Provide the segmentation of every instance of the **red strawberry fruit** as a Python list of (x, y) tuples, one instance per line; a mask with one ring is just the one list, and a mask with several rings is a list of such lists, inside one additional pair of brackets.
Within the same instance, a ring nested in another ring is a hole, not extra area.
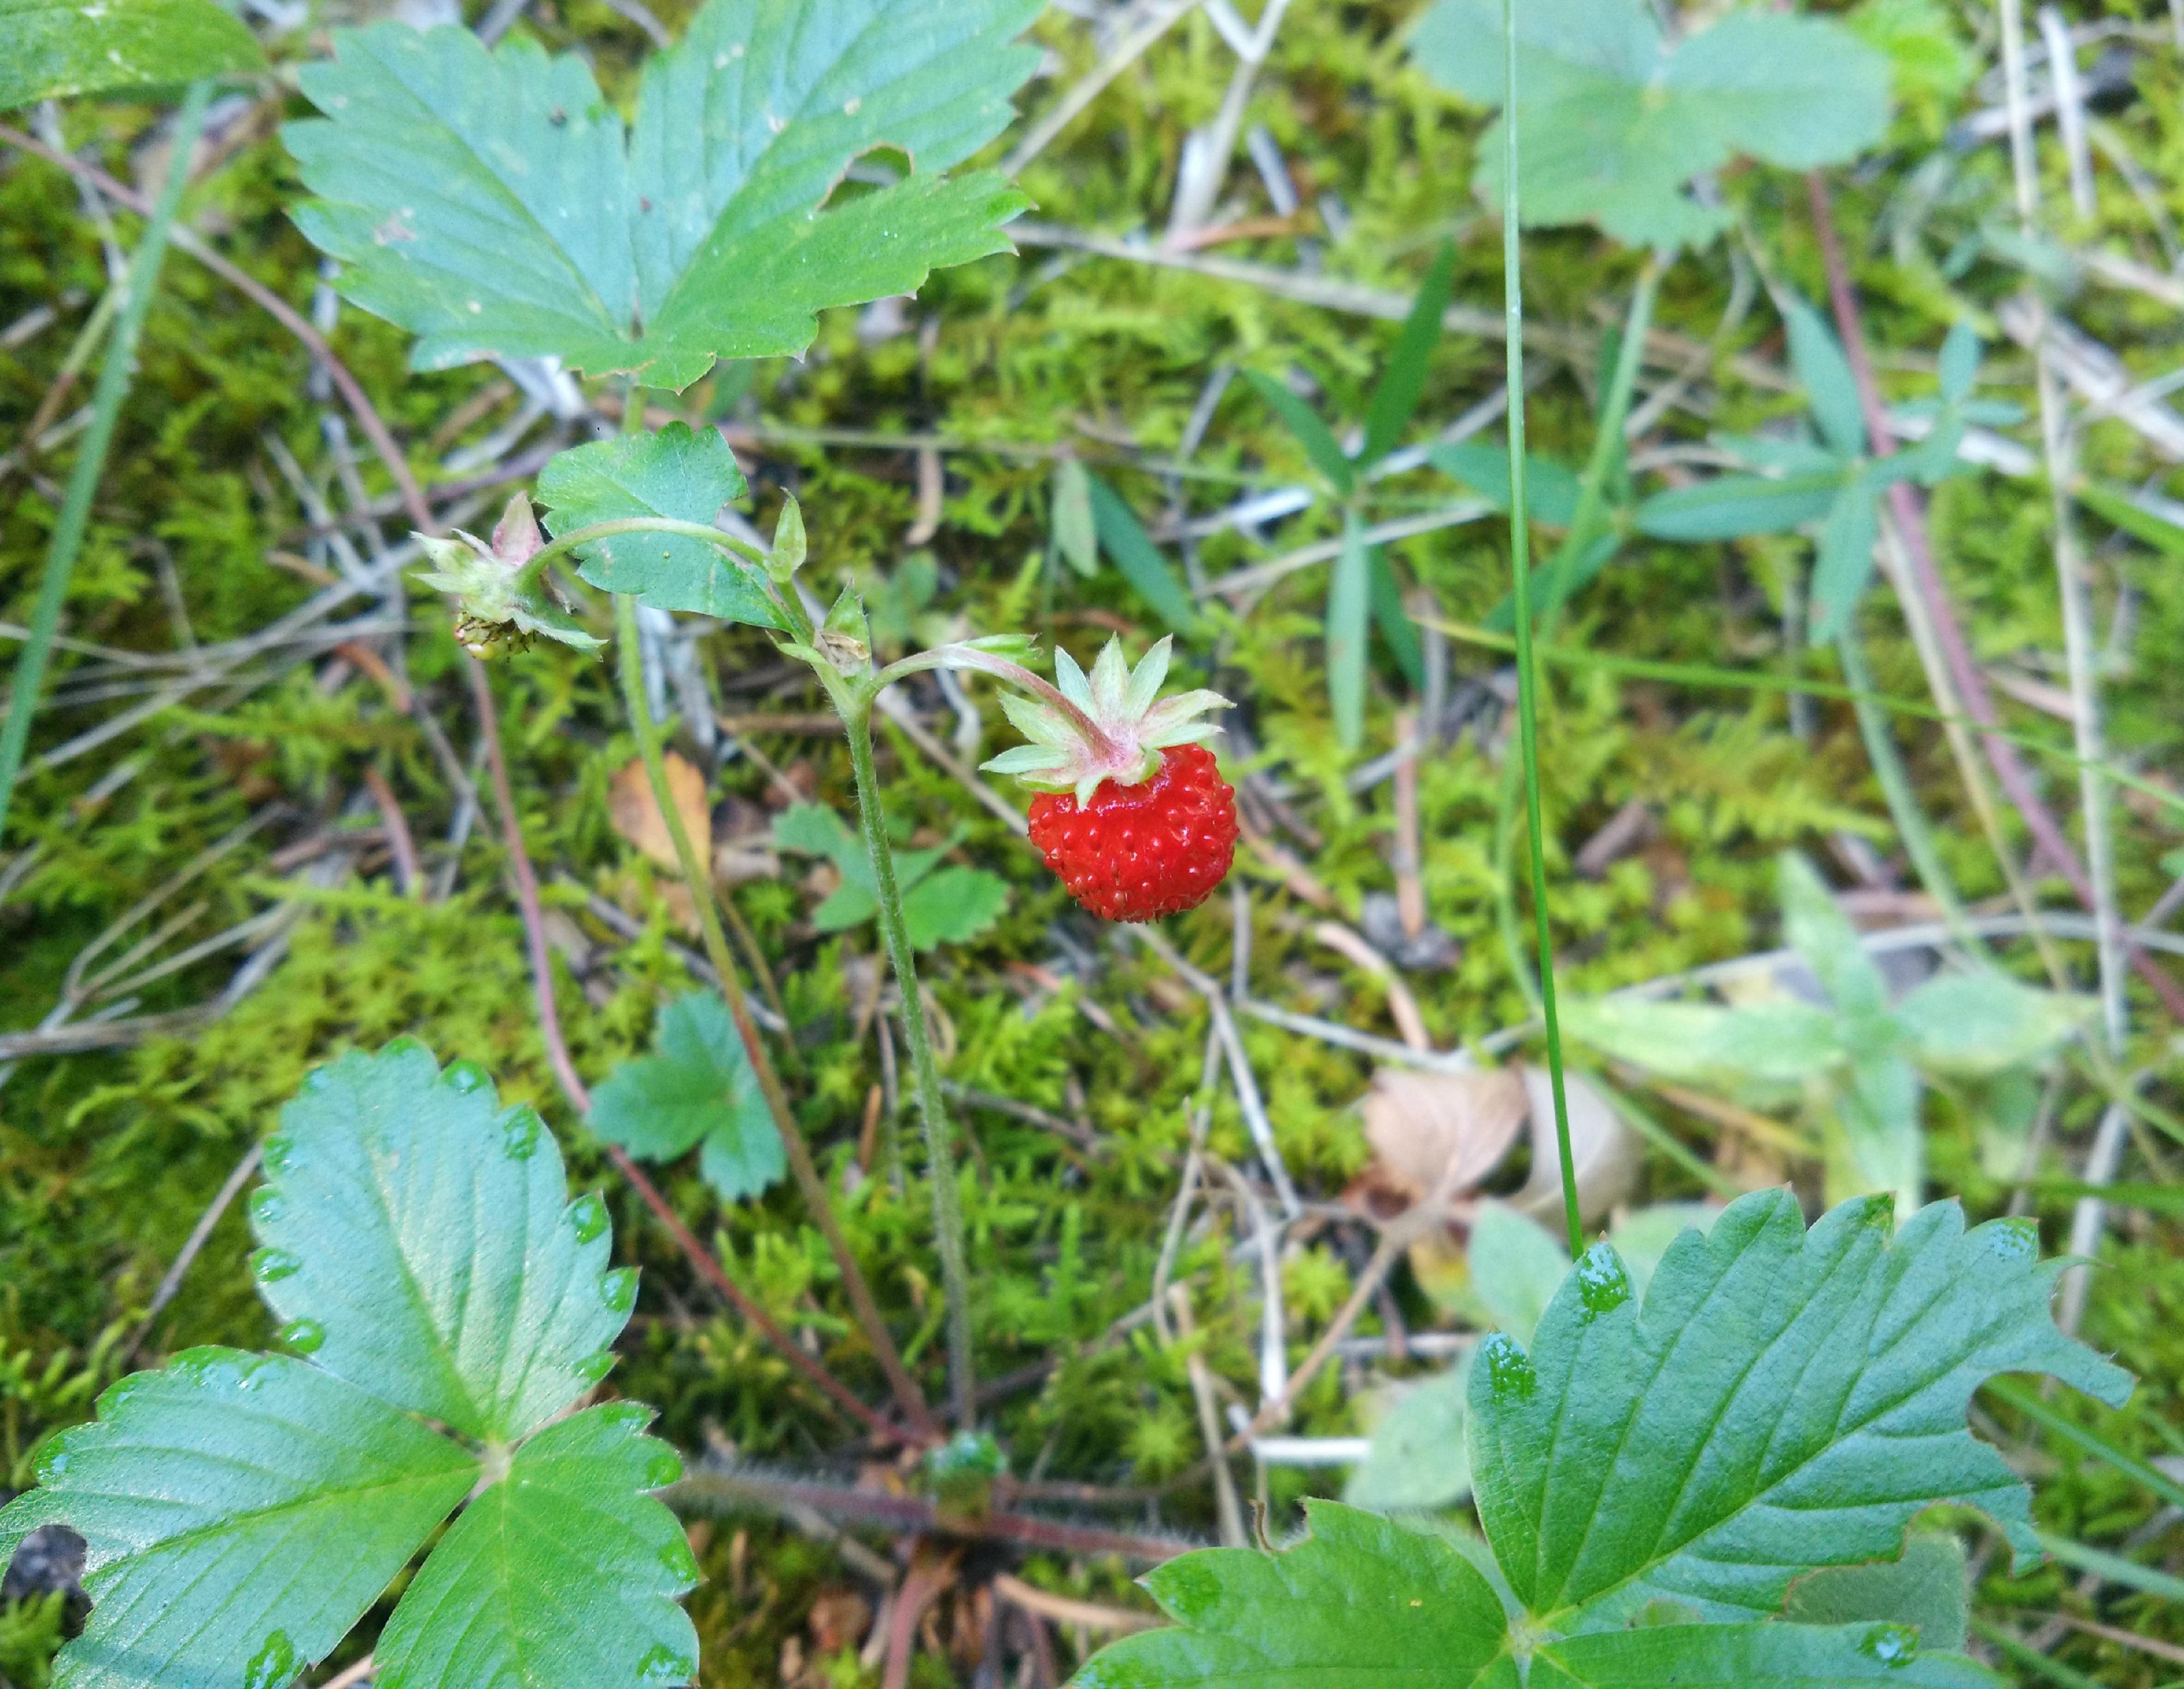
[(1087, 677), (1066, 651), (1056, 651), (1056, 687), (1041, 687), (1038, 701), (1003, 694), (1003, 708), (1031, 743), (1005, 753), (985, 766), (1016, 775), (1043, 794), (1031, 805), (1031, 840), (1081, 906), (1104, 919), (1140, 923), (1195, 908), (1210, 896), (1231, 868), (1238, 833), (1234, 794), (1201, 742), (1218, 730), (1201, 716), (1228, 701), (1203, 690), (1163, 699), (1157, 694), (1168, 667), (1171, 642), (1163, 638), (1132, 672), (1112, 640)]

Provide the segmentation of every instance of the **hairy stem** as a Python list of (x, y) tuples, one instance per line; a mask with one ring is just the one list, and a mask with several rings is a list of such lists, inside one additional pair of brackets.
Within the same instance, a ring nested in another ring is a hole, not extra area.
[[(1518, 59), (1515, 0), (1503, 0), (1506, 151), (1503, 217), (1505, 284), (1505, 340), (1507, 373), (1511, 542), (1518, 682), (1518, 715), (1540, 996), (1567, 1228), (1573, 1258), (1583, 1251), (1583, 1237), (1572, 1150), (1555, 986), (1552, 942), (1548, 915), (1537, 737), (1536, 684), (1526, 499), (1523, 309), (1518, 181)], [(1594, 468), (1607, 461), (1610, 454), (1596, 451)]]
[(927, 1145), (944, 1297), (951, 1397), (957, 1424), (967, 1429), (975, 1419), (966, 1239), (951, 1144), (952, 1125), (943, 1097), (887, 833), (872, 748), (869, 694), (833, 688), (847, 733), (865, 840), (874, 876), (879, 924), (901, 997), (901, 1022), (911, 1058)]
[(176, 120), (167, 176), (131, 263), (117, 286), (124, 298), (94, 391), (91, 418), (85, 431), (47, 553), (43, 577), (16, 666), (4, 726), (0, 726), (0, 838), (4, 838), (8, 816), (70, 576), (85, 538), (92, 501), (133, 376), (136, 354), (212, 92), (209, 81), (192, 84)]
[(842, 1231), (779, 1078), (760, 1035), (717, 913), (710, 873), (699, 860), (668, 784), (660, 737), (645, 695), (633, 597), (615, 594), (620, 683), (652, 789), (697, 912), (705, 949), (721, 981), (722, 992), (782, 1138), (794, 1178), (842, 1274), (845, 1290), (902, 1410), (914, 1427), (929, 1433), (933, 1428), (928, 1407), (902, 1361)]

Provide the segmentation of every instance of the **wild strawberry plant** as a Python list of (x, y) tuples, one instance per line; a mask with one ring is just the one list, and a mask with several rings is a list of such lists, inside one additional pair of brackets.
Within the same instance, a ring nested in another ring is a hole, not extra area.
[[(976, 931), (974, 883), (896, 851), (871, 742), (875, 700), (895, 681), (939, 668), (988, 675), (1028, 742), (988, 765), (1034, 788), (1030, 837), (1084, 906), (1111, 920), (1145, 921), (1202, 903), (1228, 871), (1238, 834), (1234, 796), (1207, 748), (1215, 694), (1165, 691), (1173, 646), (1034, 673), (1029, 641), (1008, 631), (910, 651), (883, 666), (860, 595), (811, 596), (826, 569), (792, 500), (763, 544), (719, 524), (747, 487), (718, 433), (647, 424), (647, 389), (684, 389), (722, 360), (800, 353), (822, 309), (914, 290), (932, 269), (1000, 251), (1022, 199), (994, 174), (949, 174), (999, 131), (1036, 55), (1017, 41), (1036, 0), (713, 0), (647, 70), (627, 120), (577, 59), (393, 25), (343, 34), (301, 85), (320, 114), (287, 131), (312, 198), (298, 214), (351, 300), (412, 333), (420, 370), (496, 355), (549, 358), (617, 387), (624, 432), (557, 456), (488, 538), (420, 536), (471, 650), (609, 644), (633, 731), (722, 989), (663, 1011), (655, 1048), (601, 1085), (589, 1114), (601, 1139), (645, 1160), (688, 1154), (724, 1198), (749, 1199), (788, 1171), (827, 1240), (901, 1408), (900, 1434), (922, 1446), (947, 1508), (983, 1510), (1002, 1467), (978, 1419), (952, 1133), (916, 974), (916, 952)], [(1808, 1228), (1786, 1191), (1752, 1195), (1670, 1245), (1641, 1296), (1616, 1250), (1580, 1234), (1546, 910), (1535, 901), (1540, 994), (1573, 1265), (1529, 1335), (1490, 1335), (1468, 1364), (1461, 1435), (1483, 1536), (1321, 1503), (1293, 1547), (1186, 1554), (1148, 1580), (1173, 1625), (1111, 1647), (1080, 1674), (1089, 1686), (1202, 1683), (1650, 1686), (1889, 1681), (1948, 1689), (1991, 1680), (1960, 1653), (1912, 1523), (1937, 1505), (1981, 1508), (2021, 1557), (2039, 1552), (2025, 1488), (1964, 1423), (1972, 1391), (2005, 1373), (2043, 1373), (2114, 1403), (2130, 1380), (2055, 1328), (2031, 1228), (1861, 1196)], [(70, 1523), (90, 1541), (91, 1625), (60, 1655), (60, 1686), (274, 1689), (323, 1658), (399, 1582), (374, 1653), (382, 1689), (684, 1683), (698, 1669), (694, 1629), (677, 1605), (698, 1568), (657, 1491), (681, 1469), (633, 1403), (589, 1405), (635, 1297), (596, 1196), (569, 1201), (556, 1143), (533, 1112), (499, 1108), (483, 1073), (407, 1045), (319, 1070), (268, 1143), (253, 1262), (282, 1352), (194, 1351), (118, 1385), (40, 1458), (40, 1488), (0, 1510), (0, 1557), (42, 1524)], [(830, 856), (844, 872), (838, 923), (875, 920), (895, 978), (928, 1147), (956, 1435), (933, 1418), (861, 1285), (745, 993), (712, 884), (672, 798), (636, 637), (639, 605), (758, 627), (813, 674), (841, 717), (856, 782), (858, 835), (824, 811), (792, 815), (780, 843)], [(1684, 185), (1741, 149), (1791, 165), (1852, 151), (1886, 114), (1870, 72), (1825, 25), (1746, 13), (1668, 50), (1643, 8), (1602, 0), (1529, 9), (1441, 0), (1418, 50), (1454, 87), (1499, 107), (1511, 393), (1524, 394), (1518, 208), (1670, 249), (1719, 228)], [(1534, 599), (1522, 402), (1500, 463), (1512, 527), (1521, 779), (1534, 885), (1543, 886), (1535, 627), (1614, 547), (1604, 513), (1660, 265), (1647, 264), (1544, 596)], [(1426, 287), (1353, 456), (1283, 387), (1261, 384), (1345, 505), (1346, 543), (1328, 614), (1340, 715), (1355, 728), (1368, 605), (1397, 609), (1362, 539), (1354, 496), (1411, 417), (1447, 287), (1446, 259)], [(1947, 1042), (1932, 1001), (1888, 1006), (1793, 873), (1791, 911), (1842, 1015), (1824, 1062), (1847, 1123)], [(1056, 549), (1079, 568), (1105, 550), (1181, 632), (1199, 631), (1149, 539), (1101, 482), (1058, 472)], [(1864, 460), (1838, 383), (1810, 376), (1841, 510), (1913, 464)], [(1959, 349), (1944, 371), (1952, 400), (1970, 387)], [(1613, 25), (1573, 50), (1568, 24)], [(1868, 1162), (1859, 1182), (1917, 1184)], [(1518, 143), (1546, 133), (1537, 171)]]

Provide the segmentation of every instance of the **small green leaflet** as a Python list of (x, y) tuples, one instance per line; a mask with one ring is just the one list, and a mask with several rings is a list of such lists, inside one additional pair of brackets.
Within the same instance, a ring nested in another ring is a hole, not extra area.
[[(678, 421), (658, 432), (626, 435), (564, 451), (548, 462), (539, 477), (537, 492), (556, 538), (620, 519), (655, 517), (710, 526), (724, 506), (744, 495), (747, 485), (727, 443), (711, 427), (696, 432)], [(672, 534), (632, 532), (594, 540), (577, 548), (582, 577), (601, 590), (633, 594), (655, 609), (686, 611), (769, 628), (782, 625), (755, 570), (703, 539)]]
[[(628, 1310), (624, 1274), (607, 1273), (611, 1240), (589, 1204), (570, 1206), (557, 1143), (528, 1106), (499, 1107), (490, 1079), (474, 1064), (456, 1061), (442, 1072), (422, 1045), (400, 1042), (375, 1057), (350, 1056), (311, 1073), (265, 1146), (266, 1184), (253, 1196), (250, 1216), (260, 1244), (253, 1267), (289, 1346), (330, 1371), (471, 1439), (510, 1441), (532, 1431), (604, 1377)], [(613, 1293), (572, 1294), (576, 1285), (604, 1285)]]
[(250, 1682), (272, 1689), (332, 1651), (477, 1480), (477, 1462), (461, 1448), (380, 1397), (296, 1358), (202, 1347), (178, 1354), (164, 1370), (125, 1378), (100, 1398), (98, 1420), (67, 1430), (46, 1447), (36, 1466), (40, 1486), (0, 1513), (0, 1560), (33, 1528), (64, 1522), (89, 1544), (85, 1590), (95, 1604), (86, 1632), (62, 1652), (56, 1683), (111, 1688)]
[[(975, 938), (994, 924), (1008, 905), (1008, 888), (998, 876), (978, 867), (938, 866), (954, 844), (894, 853), (894, 867), (911, 945), (920, 951)], [(813, 913), (814, 926), (822, 933), (844, 930), (877, 917), (876, 884), (864, 843), (829, 807), (799, 804), (784, 811), (775, 822), (774, 843), (782, 850), (823, 856), (834, 865), (841, 882)]]
[(280, 1689), (331, 1653), (454, 1510), (463, 1509), (405, 1591), (380, 1640), (381, 1682), (393, 1689), (471, 1689), (488, 1681), (539, 1689), (686, 1683), (696, 1663), (695, 1634), (676, 1600), (698, 1577), (680, 1527), (648, 1492), (680, 1474), (674, 1452), (641, 1434), (650, 1410), (623, 1402), (555, 1419), (604, 1374), (635, 1296), (635, 1274), (610, 1269), (608, 1214), (596, 1196), (568, 1201), (557, 1146), (528, 1108), (500, 1109), (482, 1073), (404, 1041), (315, 1070), (266, 1145), (270, 1179), (251, 1205), (262, 1246), (252, 1265), (291, 1354), (197, 1348), (110, 1387), (94, 1421), (60, 1433), (40, 1452), (37, 1488), (0, 1509), (0, 1563), (32, 1529), (65, 1523), (86, 1538), (90, 1620), (58, 1658), (55, 1689)]
[(228, 73), (261, 70), (266, 63), (253, 35), (238, 19), (209, 0), (0, 0), (0, 111), (48, 99), (149, 86), (177, 84)]
[[(1667, 47), (1646, 0), (1525, 0), (1518, 8), (1520, 200), (1528, 226), (1593, 221), (1629, 244), (1668, 249), (1712, 241), (1730, 214), (1701, 206), (1687, 192), (1691, 179), (1745, 153), (1786, 169), (1805, 169), (1847, 160), (1882, 139), (1889, 116), (1887, 62), (1836, 22), (1754, 8), (1739, 11)], [(1480, 105), (1498, 109), (1504, 97), (1503, 0), (1439, 0), (1416, 28), (1412, 51), (1427, 74), (1451, 91)], [(1498, 202), (1504, 120), (1497, 120), (1482, 144), (1475, 182), (1484, 196)]]
[(595, 1408), (548, 1427), (515, 1452), (506, 1477), (470, 1505), (434, 1551), (387, 1625), (376, 1652), (378, 1689), (443, 1689), (476, 1685), (678, 1685), (689, 1683), (698, 1664), (695, 1636), (675, 1598), (699, 1581), (699, 1570), (680, 1523), (647, 1492), (677, 1480), (682, 1463), (671, 1449), (642, 1434), (649, 1410), (620, 1402)]
[(1051, 483), (1050, 506), (1051, 549), (1079, 575), (1089, 578), (1098, 572), (1098, 543), (1089, 473), (1078, 459), (1066, 457), (1056, 460)]
[(1346, 1481), (1342, 1499), (1351, 1506), (1388, 1513), (1430, 1511), (1453, 1506), (1468, 1494), (1471, 1480), (1465, 1435), (1468, 1353), (1441, 1372), (1407, 1385), (1373, 1428), (1368, 1453)]
[(1372, 564), (1362, 524), (1355, 512), (1345, 511), (1340, 548), (1331, 572), (1325, 616), (1325, 659), (1331, 708), (1338, 742), (1345, 750), (1356, 750), (1363, 741)]
[(787, 1166), (783, 1142), (735, 1027), (720, 998), (708, 991), (693, 991), (660, 1010), (651, 1056), (625, 1062), (596, 1090), (589, 1123), (594, 1131), (644, 1160), (671, 1161), (701, 1146), (701, 1172), (724, 1199), (734, 1201), (759, 1195), (779, 1179)]
[(1130, 1636), (1100, 1651), (1072, 1680), (1078, 1689), (1141, 1689), (1221, 1682), (1309, 1689), (1379, 1684), (1428, 1689), (1518, 1689), (1518, 1672), (1506, 1647), (1507, 1625), (1501, 1600), (1484, 1575), (1449, 1543), (1353, 1508), (1311, 1500), (1305, 1503), (1311, 1535), (1279, 1556), (1237, 1548), (1199, 1551), (1167, 1562), (1142, 1580), (1175, 1625)]
[(1841, 1193), (1892, 1190), (1906, 1217), (1919, 1203), (1924, 1150), (1919, 1120), (1922, 1076), (1989, 1083), (2031, 1069), (2075, 1034), (2091, 1006), (1990, 972), (1936, 976), (1891, 1005), (1882, 976), (1809, 862), (1786, 852), (1777, 867), (1786, 936), (1827, 995), (1826, 1006), (1784, 998), (1727, 1006), (1618, 997), (1566, 1003), (1563, 1023), (1571, 1037), (1607, 1055), (1672, 1079), (1723, 1090), (1757, 1107), (1801, 1101), (1815, 1114), (1830, 1145), (1830, 1189)]
[[(334, 60), (305, 67), (301, 86), (325, 115), (284, 131), (315, 198), (298, 213), (305, 235), (345, 265), (339, 284), (351, 300), (418, 336), (413, 365), (438, 370), (492, 354), (555, 356), (590, 373), (627, 372), (650, 387), (684, 388), (720, 359), (800, 354), (811, 341), (819, 309), (916, 291), (930, 270), (1009, 249), (1004, 228), (1026, 203), (992, 172), (944, 177), (1007, 124), (1011, 95), (1038, 64), (1038, 51), (1014, 42), (1039, 9), (1039, 0), (710, 0), (678, 43), (649, 63), (627, 125), (574, 54), (555, 59), (521, 38), (490, 53), (466, 30), (416, 31), (398, 24), (336, 33)], [(850, 165), (878, 148), (907, 155), (916, 173), (883, 187), (841, 187)]]
[(1868, 455), (1862, 405), (1851, 367), (1832, 332), (1809, 304), (1786, 292), (1781, 301), (1791, 353), (1819, 438), (1721, 437), (1716, 442), (1763, 473), (1724, 477), (1658, 493), (1641, 502), (1632, 515), (1636, 527), (1653, 538), (1685, 542), (1741, 538), (1818, 525), (1818, 546), (1811, 583), (1811, 635), (1818, 643), (1846, 631), (1874, 571), (1879, 525), (1877, 502), (1895, 482), (1913, 478), (1929, 485), (1964, 469), (1957, 454), (1967, 423), (1981, 409), (1971, 398), (1981, 353), (1975, 334), (1962, 321), (1951, 329), (1941, 348), (1939, 400), (1924, 407), (1932, 426), (1919, 443), (1878, 459)]
[(2113, 1404), (2129, 1395), (2130, 1378), (2055, 1329), (2047, 1305), (2062, 1262), (2041, 1262), (2030, 1223), (2001, 1220), (1968, 1231), (1955, 1204), (1932, 1205), (1893, 1237), (1890, 1204), (1869, 1199), (1842, 1204), (1808, 1230), (1792, 1196), (1766, 1190), (1738, 1200), (1703, 1234), (1685, 1230), (1664, 1254), (1641, 1307), (1613, 1248), (1596, 1244), (1567, 1275), (1544, 1316), (1530, 1353), (1498, 1333), (1479, 1344), (1469, 1372), (1470, 1466), (1490, 1550), (1329, 1502), (1307, 1503), (1311, 1536), (1283, 1553), (1206, 1550), (1170, 1561), (1145, 1580), (1176, 1625), (1111, 1645), (1078, 1675), (1085, 1689), (1156, 1689), (1246, 1681), (1294, 1689), (1513, 1689), (1521, 1681), (1556, 1689), (1766, 1689), (1874, 1681), (1936, 1689), (1994, 1689), (1997, 1678), (1945, 1646), (1961, 1637), (1961, 1616), (1925, 1554), (1897, 1566), (1909, 1519), (1937, 1502), (1976, 1505), (1994, 1518), (2021, 1555), (2038, 1552), (2025, 1487), (1964, 1422), (1971, 1392), (1997, 1373), (2048, 1372)]

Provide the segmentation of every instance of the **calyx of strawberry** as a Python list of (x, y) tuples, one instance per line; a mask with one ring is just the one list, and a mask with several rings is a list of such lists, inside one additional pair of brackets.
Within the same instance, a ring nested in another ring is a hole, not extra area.
[(540, 635), (588, 652), (604, 644), (553, 598), (551, 583), (526, 574), (524, 567), (545, 543), (528, 499), (520, 492), (510, 499), (488, 543), (460, 529), (452, 538), (414, 535), (434, 569), (413, 571), (413, 577), (423, 585), (453, 594), (459, 600), (455, 637), (475, 655), (484, 657), (503, 644), (522, 649)]
[(1150, 778), (1162, 765), (1162, 752), (1174, 746), (1207, 740), (1221, 729), (1203, 716), (1211, 710), (1229, 706), (1229, 700), (1209, 690), (1197, 689), (1164, 698), (1159, 694), (1170, 665), (1172, 638), (1164, 638), (1132, 669), (1117, 639), (1111, 639), (1088, 676), (1065, 649), (1055, 649), (1056, 685), (1031, 698), (1003, 692), (1002, 709), (1030, 743), (1004, 752), (983, 766), (991, 772), (1011, 774), (1038, 791), (1073, 794), (1078, 804), (1085, 804), (1105, 780), (1131, 787)]

